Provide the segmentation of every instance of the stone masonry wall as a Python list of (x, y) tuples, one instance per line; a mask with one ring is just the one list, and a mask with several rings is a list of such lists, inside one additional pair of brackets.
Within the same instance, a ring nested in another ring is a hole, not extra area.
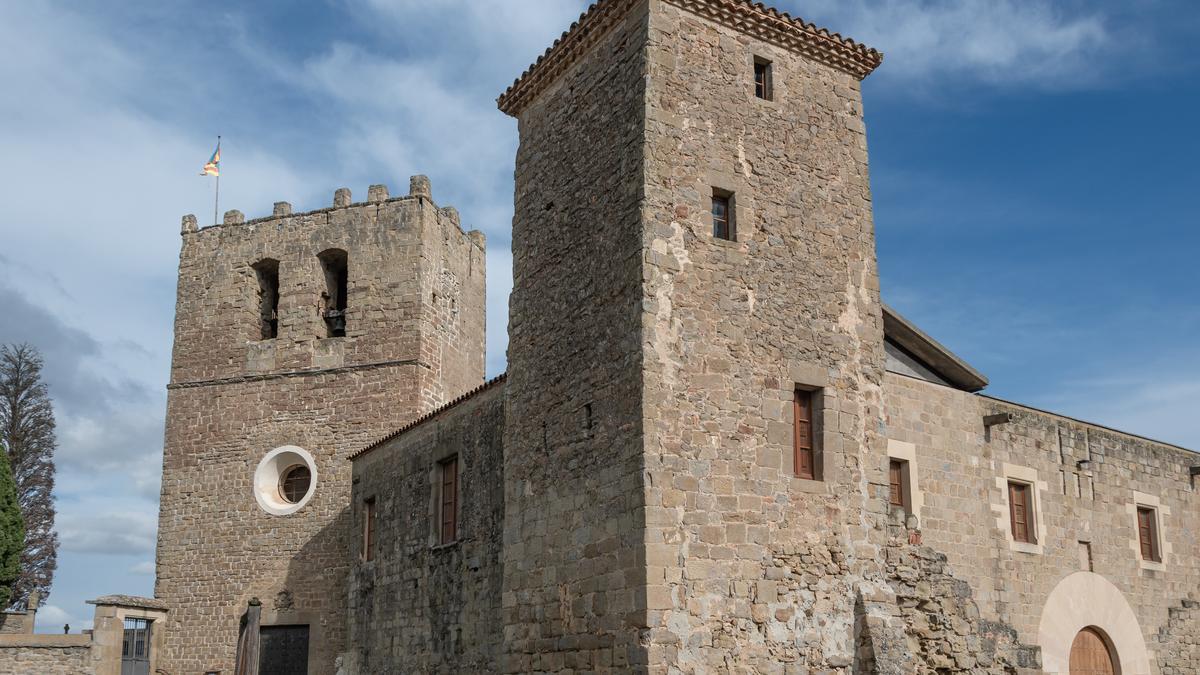
[(1168, 608), (1168, 621), (1159, 631), (1157, 642), (1160, 646), (1160, 675), (1191, 675), (1200, 671), (1200, 601), (1193, 599), (1187, 599), (1182, 601), (1178, 607)]
[[(504, 386), (498, 383), (354, 459), (352, 550), (355, 562), (350, 573), (350, 641), (356, 659), (348, 671), (373, 674), (495, 672), (504, 634), (501, 613), (502, 568), (500, 564), (504, 510), (503, 452)], [(449, 546), (438, 543), (438, 463), (452, 456), (458, 457), (460, 477), (459, 540)], [(373, 560), (363, 557), (364, 500), (374, 499), (376, 516)]]
[(85, 635), (30, 635), (20, 642), (15, 640), (16, 636), (0, 641), (0, 675), (88, 675), (96, 670), (90, 638)]
[[(882, 503), (868, 499), (882, 449), (879, 434), (884, 353), (861, 95), (857, 78), (660, 0), (651, 3), (648, 74), (644, 300), (648, 616), (651, 672), (848, 672), (854, 655), (855, 603), (862, 584), (881, 586)], [(819, 388), (817, 439), (824, 467), (822, 480), (799, 480), (793, 467), (792, 400), (796, 387)], [(733, 194), (737, 241), (713, 238), (710, 209), (714, 188)], [(756, 56), (773, 62), (774, 101), (755, 98), (753, 75)], [(822, 541), (838, 551), (839, 561), (818, 560), (816, 571), (805, 572), (805, 548)], [(777, 596), (781, 568), (813, 579), (813, 587)], [(788, 620), (753, 622), (754, 597), (760, 603)]]
[(611, 28), (600, 31), (595, 44), (519, 115), (520, 144), (516, 161), (513, 254), (514, 285), (510, 301), (507, 400), (505, 429), (504, 614), (506, 657), (501, 665), (505, 672), (639, 672), (646, 664), (638, 636), (644, 604), (642, 478), (642, 428), (641, 220), (646, 10), (644, 2), (619, 2), (634, 6)]
[[(1199, 501), (1190, 480), (1189, 468), (1200, 463), (1195, 453), (1047, 413), (891, 373), (886, 379), (887, 431), (889, 438), (914, 444), (919, 468), (918, 484), (924, 503), (918, 518), (925, 544), (945, 554), (953, 574), (969, 583), (983, 619), (1012, 625), (1022, 642), (1060, 651), (1070, 645), (1039, 644), (1039, 629), (1049, 595), (1064, 578), (1082, 570), (1100, 575), (1116, 586), (1136, 616), (1147, 648), (1161, 660), (1176, 648), (1157, 644), (1174, 612), (1200, 588), (1200, 553), (1193, 521)], [(1036, 471), (1036, 481), (1044, 484), (1036, 496), (1038, 550), (1022, 549), (1011, 541), (1005, 497), (1006, 465)], [(1159, 500), (1165, 556), (1164, 565), (1144, 565), (1136, 547), (1135, 492)], [(984, 429), (983, 416), (1010, 412), (1013, 421)]]
[[(165, 629), (162, 667), (173, 673), (232, 670), (240, 617), (252, 596), (263, 600), (263, 624), (309, 624), (311, 672), (333, 672), (335, 658), (345, 649), (347, 552), (351, 519), (349, 453), (482, 381), (484, 280), (483, 235), (461, 232), (456, 213), (433, 204), (427, 180), (417, 176), (407, 197), (389, 199), (383, 186), (373, 186), (365, 203), (351, 203), (349, 191), (338, 191), (334, 208), (296, 215), (283, 203), (270, 218), (244, 222), (238, 212), (227, 214), (225, 225), (195, 231), (195, 219), (185, 217), (176, 316), (176, 334), (168, 407), (157, 558), (156, 596), (172, 607)], [(318, 472), (314, 496), (300, 511), (288, 516), (268, 515), (255, 501), (252, 475), (265, 453), (284, 445), (296, 445), (313, 454)], [(348, 253), (349, 287), (346, 337), (329, 338), (318, 308), (325, 281), (317, 255), (334, 247)], [(279, 337), (260, 341), (258, 284), (253, 265), (266, 258), (279, 260)]]

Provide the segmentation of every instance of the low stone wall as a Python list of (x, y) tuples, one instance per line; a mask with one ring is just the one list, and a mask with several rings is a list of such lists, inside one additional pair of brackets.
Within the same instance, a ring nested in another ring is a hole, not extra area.
[(1182, 601), (1181, 606), (1169, 608), (1167, 625), (1160, 629), (1158, 639), (1160, 647), (1158, 652), (1161, 675), (1190, 675), (1200, 672), (1200, 602), (1188, 599)]
[(0, 635), (0, 675), (90, 675), (95, 672), (91, 635)]

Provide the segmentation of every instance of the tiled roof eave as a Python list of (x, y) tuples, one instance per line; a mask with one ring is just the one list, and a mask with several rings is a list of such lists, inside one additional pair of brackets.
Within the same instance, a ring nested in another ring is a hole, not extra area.
[[(693, 13), (735, 28), (759, 39), (802, 54), (814, 60), (847, 73), (860, 80), (870, 74), (882, 61), (882, 53), (855, 41), (763, 5), (745, 0), (663, 0)], [(597, 0), (497, 101), (500, 110), (512, 116), (518, 115), (531, 100), (579, 58), (617, 23), (638, 0)]]

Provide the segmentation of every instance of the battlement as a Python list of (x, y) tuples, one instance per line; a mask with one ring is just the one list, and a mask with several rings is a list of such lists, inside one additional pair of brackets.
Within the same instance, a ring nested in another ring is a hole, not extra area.
[(350, 188), (342, 187), (335, 190), (332, 206), (294, 213), (290, 202), (284, 201), (274, 202), (272, 215), (246, 220), (243, 211), (233, 209), (225, 212), (221, 223), (199, 227), (197, 217), (193, 214), (184, 215), (181, 220), (181, 235), (218, 232), (223, 228), (267, 224), (286, 218), (303, 218), (335, 213), (340, 210), (407, 202), (422, 203), (427, 200), (439, 213), (440, 217), (454, 224), (482, 250), (484, 246), (484, 238), (481, 232), (474, 230), (469, 232), (462, 230), (461, 217), (454, 206), (438, 207), (432, 196), (431, 182), (426, 175), (411, 176), (408, 195), (390, 197), (388, 185), (376, 184), (369, 186), (367, 201), (354, 202)]

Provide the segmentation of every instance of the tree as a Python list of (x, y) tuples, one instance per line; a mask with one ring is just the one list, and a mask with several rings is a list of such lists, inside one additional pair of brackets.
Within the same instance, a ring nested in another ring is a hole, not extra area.
[(24, 525), (24, 545), (21, 553), (20, 570), (9, 604), (25, 601), (32, 590), (38, 590), (43, 599), (48, 597), (57, 563), (58, 535), (53, 529), (56, 514), (52, 494), (55, 482), (54, 452), (56, 447), (54, 415), (46, 386), (41, 377), (43, 361), (36, 349), (29, 345), (0, 345), (0, 441), (8, 455), (8, 465)]
[(8, 461), (0, 461), (0, 607), (8, 608), (16, 597), (16, 586), (21, 576), (21, 561), (25, 538), (25, 529), (15, 485)]

